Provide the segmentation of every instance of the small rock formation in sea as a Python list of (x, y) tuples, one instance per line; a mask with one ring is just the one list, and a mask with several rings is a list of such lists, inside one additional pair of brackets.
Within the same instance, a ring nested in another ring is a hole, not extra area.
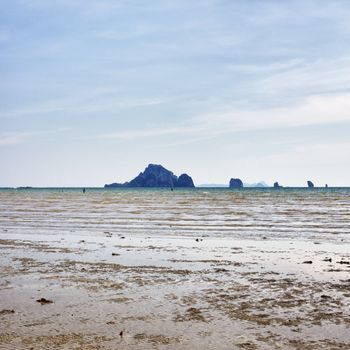
[(139, 174), (139, 175), (129, 182), (121, 183), (117, 183), (107, 184), (104, 186), (105, 188), (116, 187), (168, 187), (172, 188), (177, 187), (184, 187), (191, 188), (195, 187), (192, 179), (189, 175), (185, 174), (180, 174), (179, 178), (170, 171), (160, 165), (153, 164), (149, 164), (144, 171)]
[(278, 181), (277, 183), (276, 181), (273, 186), (274, 188), (279, 189), (277, 188), (281, 188), (284, 186), (279, 185)]
[(243, 188), (243, 181), (242, 183), (241, 179), (237, 178), (231, 178), (229, 183), (229, 187), (232, 188)]
[(189, 175), (185, 174), (181, 174), (178, 179), (177, 182), (176, 187), (195, 187), (192, 179)]
[(313, 182), (309, 180), (310, 181), (307, 181), (308, 188), (314, 188), (314, 186)]
[(328, 184), (325, 184), (325, 187), (328, 188)]

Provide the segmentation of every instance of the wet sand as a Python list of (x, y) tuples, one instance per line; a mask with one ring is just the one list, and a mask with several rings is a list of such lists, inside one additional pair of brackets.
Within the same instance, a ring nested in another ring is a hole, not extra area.
[(57, 235), (25, 235), (3, 232), (0, 236), (0, 349), (350, 349), (350, 245), (338, 243), (260, 239), (251, 240), (199, 237), (181, 237), (134, 235), (124, 236), (110, 232), (101, 232), (98, 237)]

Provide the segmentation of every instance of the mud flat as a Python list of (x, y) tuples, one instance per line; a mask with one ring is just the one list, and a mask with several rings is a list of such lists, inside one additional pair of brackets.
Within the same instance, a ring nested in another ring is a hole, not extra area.
[(106, 232), (92, 236), (26, 235), (4, 232), (0, 237), (0, 349), (7, 349), (350, 349), (350, 244), (305, 241), (244, 240), (202, 237), (124, 236)]

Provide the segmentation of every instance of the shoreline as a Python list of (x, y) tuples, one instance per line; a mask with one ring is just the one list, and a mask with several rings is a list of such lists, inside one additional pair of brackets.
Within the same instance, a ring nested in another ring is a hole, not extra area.
[[(164, 236), (152, 237), (144, 235), (71, 236), (57, 235), (31, 237), (25, 233), (20, 240), (7, 232), (0, 235), (0, 282), (0, 349), (23, 348), (43, 349), (52, 346), (58, 349), (155, 349), (268, 349), (280, 347), (284, 349), (345, 349), (350, 343), (350, 293), (348, 287), (350, 272), (349, 244), (298, 241), (245, 240), (198, 237), (186, 238)], [(45, 298), (54, 302), (42, 305), (35, 300)]]

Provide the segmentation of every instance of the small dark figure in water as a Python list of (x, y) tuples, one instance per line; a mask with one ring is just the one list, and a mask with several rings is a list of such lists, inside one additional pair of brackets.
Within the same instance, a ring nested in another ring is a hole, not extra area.
[(172, 192), (174, 190), (172, 186), (171, 189)]
[(325, 184), (325, 187), (328, 188), (328, 184)]
[(87, 192), (86, 191), (85, 187), (84, 189), (83, 187), (83, 193)]

